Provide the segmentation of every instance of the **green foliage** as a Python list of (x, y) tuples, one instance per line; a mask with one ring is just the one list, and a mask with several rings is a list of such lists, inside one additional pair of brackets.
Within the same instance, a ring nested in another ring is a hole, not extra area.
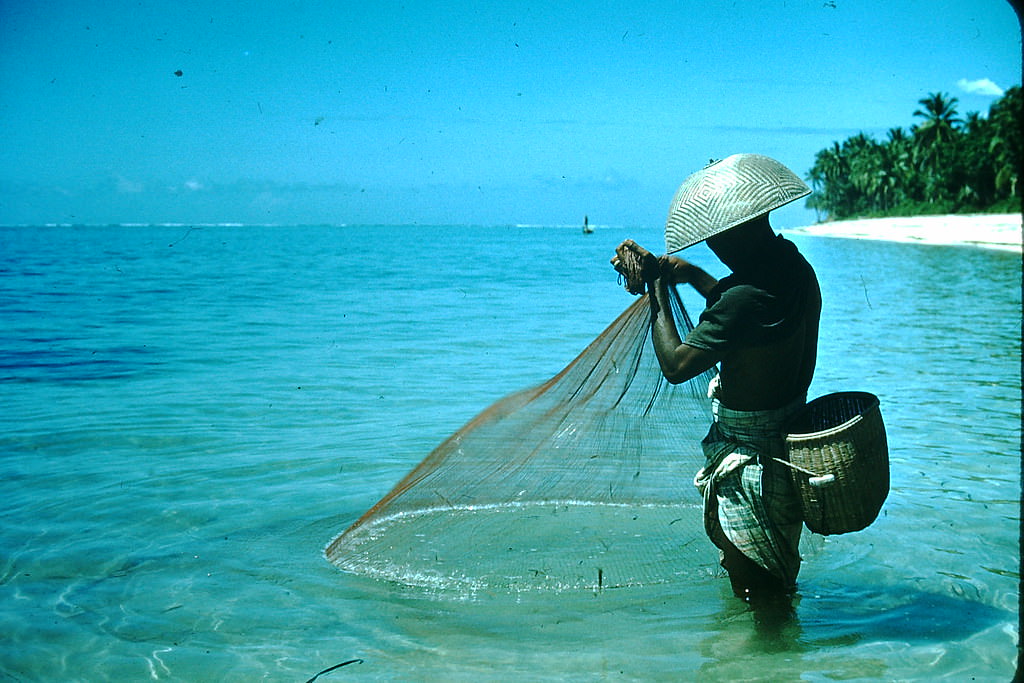
[(1022, 132), (1024, 128), (1024, 99), (1019, 86), (1014, 86), (991, 106), (987, 118), (973, 111), (963, 118), (958, 117), (957, 99), (943, 93), (931, 93), (917, 103), (922, 106), (912, 114), (922, 120), (909, 129), (891, 128), (882, 143), (862, 132), (820, 151), (806, 177), (816, 192), (807, 199), (807, 207), (817, 210), (819, 220), (872, 216), (921, 215), (967, 212), (1015, 212), (1020, 210), (1024, 187), (1020, 181), (1022, 162)]

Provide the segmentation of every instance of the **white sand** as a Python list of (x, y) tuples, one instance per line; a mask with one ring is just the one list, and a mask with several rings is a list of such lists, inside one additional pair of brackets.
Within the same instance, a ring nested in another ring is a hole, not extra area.
[(1022, 253), (1022, 214), (977, 214), (973, 215), (953, 215), (864, 219), (823, 223), (784, 231), (795, 233), (821, 236), (941, 245), (953, 245), (970, 246), (1011, 251)]

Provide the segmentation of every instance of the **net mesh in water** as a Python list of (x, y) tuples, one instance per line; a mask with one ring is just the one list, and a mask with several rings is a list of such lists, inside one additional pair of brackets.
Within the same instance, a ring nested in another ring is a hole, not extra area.
[[(706, 394), (709, 374), (676, 386), (665, 382), (649, 339), (650, 308), (644, 295), (624, 312), (560, 373), (542, 385), (502, 398), (443, 442), (375, 505), (325, 549), (327, 558), (343, 570), (413, 585), (460, 590), (596, 589), (665, 583), (691, 576), (701, 568), (715, 565), (716, 553), (704, 537), (700, 498), (691, 481), (704, 460), (700, 445), (711, 418)], [(673, 308), (683, 335), (693, 326), (674, 290)]]

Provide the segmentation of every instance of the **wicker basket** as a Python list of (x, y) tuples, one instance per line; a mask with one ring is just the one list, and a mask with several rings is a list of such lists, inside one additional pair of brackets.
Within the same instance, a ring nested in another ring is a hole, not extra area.
[(821, 534), (839, 534), (862, 530), (876, 519), (889, 490), (889, 470), (887, 440), (877, 397), (865, 392), (843, 392), (823, 396), (812, 401), (786, 425), (786, 443), (791, 473), (800, 495), (805, 524), (811, 531)]

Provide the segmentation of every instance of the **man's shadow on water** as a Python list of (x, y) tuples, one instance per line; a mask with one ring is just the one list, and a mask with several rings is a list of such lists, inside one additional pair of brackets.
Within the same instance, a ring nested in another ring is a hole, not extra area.
[[(778, 596), (752, 605), (735, 597), (727, 584), (723, 588), (723, 610), (714, 617), (715, 623), (707, 629), (712, 635), (702, 643), (701, 650), (707, 661), (700, 671), (718, 676), (731, 675), (730, 667), (751, 665), (751, 658), (777, 654), (794, 670), (800, 670), (800, 654), (863, 643), (894, 641), (911, 644), (960, 641), (1008, 619), (1006, 611), (974, 600), (895, 586), (802, 586), (793, 596)], [(868, 675), (883, 675), (888, 665), (883, 659), (857, 657), (856, 667)]]
[(1006, 620), (1009, 614), (1000, 608), (970, 598), (932, 592), (923, 592), (912, 586), (863, 586), (831, 587), (816, 594), (813, 585), (803, 589), (799, 613), (804, 629), (804, 639), (813, 646), (847, 643), (894, 640), (909, 643), (961, 640)]

